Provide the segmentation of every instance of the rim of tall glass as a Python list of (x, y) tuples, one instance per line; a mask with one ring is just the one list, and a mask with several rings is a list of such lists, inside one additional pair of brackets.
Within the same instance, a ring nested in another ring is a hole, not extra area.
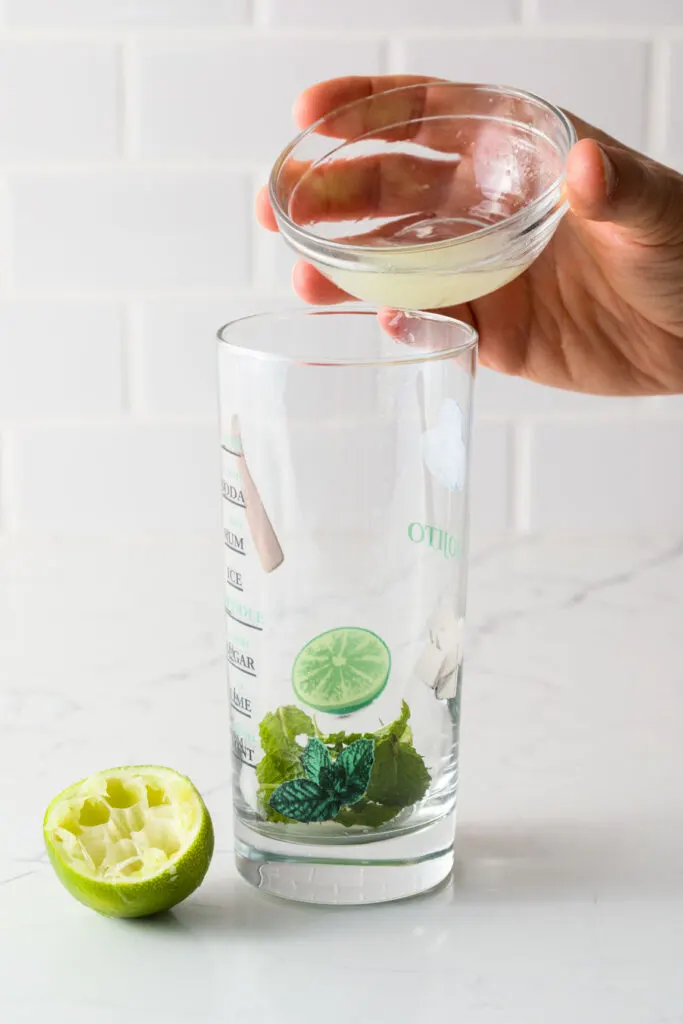
[(442, 324), (464, 339), (445, 348), (431, 351), (423, 348), (418, 348), (412, 352), (406, 342), (406, 356), (397, 357), (394, 352), (381, 357), (372, 356), (365, 359), (353, 358), (347, 359), (322, 357), (314, 360), (246, 346), (232, 340), (228, 333), (233, 328), (248, 321), (271, 321), (321, 316), (378, 316), (378, 310), (362, 306), (347, 305), (343, 309), (337, 306), (295, 309), (276, 310), (244, 315), (227, 322), (217, 332), (218, 341), (237, 354), (268, 362), (275, 362), (324, 367), (357, 366), (392, 366), (441, 361), (461, 354), (477, 347), (478, 333), (475, 328), (465, 322), (437, 313), (413, 310), (396, 310), (397, 315)]

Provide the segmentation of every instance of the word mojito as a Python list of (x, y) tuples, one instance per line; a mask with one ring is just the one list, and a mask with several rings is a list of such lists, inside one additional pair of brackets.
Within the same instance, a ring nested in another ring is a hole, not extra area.
[(437, 527), (417, 522), (410, 522), (408, 529), (408, 536), (413, 543), (424, 544), (436, 551), (441, 551), (445, 559), (457, 558), (459, 554), (459, 545), (456, 537), (449, 533)]

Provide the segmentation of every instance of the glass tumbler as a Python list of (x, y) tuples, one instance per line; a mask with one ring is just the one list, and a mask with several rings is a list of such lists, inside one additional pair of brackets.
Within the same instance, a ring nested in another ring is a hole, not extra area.
[(219, 351), (227, 654), (231, 716), (236, 855), (239, 872), (255, 886), (277, 896), (316, 903), (352, 904), (393, 900), (432, 889), (449, 876), (453, 862), (467, 565), (468, 456), (477, 335), (471, 326), (436, 314), (338, 307), (257, 315), (231, 322), (219, 331)]

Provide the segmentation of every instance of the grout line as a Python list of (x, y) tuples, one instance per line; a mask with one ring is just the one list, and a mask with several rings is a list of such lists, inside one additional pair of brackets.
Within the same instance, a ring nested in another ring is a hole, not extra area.
[[(250, 220), (250, 226), (247, 236), (246, 252), (244, 256), (248, 269), (248, 278), (253, 288), (259, 284), (261, 277), (265, 277), (263, 263), (263, 249), (259, 242), (260, 233), (264, 231), (257, 222), (254, 214)], [(255, 207), (255, 200), (261, 184), (264, 180), (262, 173), (258, 171), (252, 175), (250, 183), (250, 201), (252, 212)]]
[(531, 24), (535, 24), (538, 20), (539, 11), (538, 8), (538, 0), (520, 0), (520, 21), (522, 25), (527, 26)]
[(4, 427), (0, 439), (0, 529), (4, 532), (10, 532), (16, 529), (19, 521), (18, 511), (16, 503), (15, 487), (16, 483), (14, 438)]
[(268, 0), (252, 0), (251, 6), (252, 22), (253, 26), (257, 28), (264, 28), (269, 26), (269, 21)]
[[(158, 413), (142, 410), (131, 415), (114, 414), (72, 417), (42, 417), (38, 416), (29, 418), (0, 420), (0, 434), (6, 436), (6, 431), (47, 430), (52, 434), (57, 434), (62, 431), (77, 431), (86, 433), (104, 429), (125, 431), (140, 427), (151, 428), (175, 428), (179, 427), (191, 429), (211, 427), (214, 423), (217, 413), (205, 414)], [(14, 461), (10, 454), (9, 462), (11, 476), (14, 466)]]
[(510, 514), (509, 519), (516, 534), (528, 534), (531, 530), (531, 489), (532, 467), (532, 447), (533, 439), (531, 422), (523, 421), (511, 426), (510, 469)]
[[(213, 423), (214, 413), (157, 412), (146, 409), (140, 386), (136, 382), (136, 359), (134, 355), (131, 379), (132, 412), (68, 416), (38, 414), (30, 417), (0, 417), (0, 433), (44, 428), (54, 431), (77, 429), (89, 430), (103, 428), (125, 429), (136, 426), (204, 427)], [(632, 427), (636, 425), (633, 419), (602, 419), (575, 417), (536, 419), (530, 417), (514, 424), (507, 420), (494, 420), (477, 416), (477, 422), (491, 425), (497, 423), (508, 428), (508, 452), (510, 468), (510, 482), (508, 502), (509, 518), (522, 523), (528, 519), (528, 501), (531, 473), (534, 426), (565, 425), (591, 427), (601, 426)], [(645, 421), (638, 421), (637, 427), (665, 423), (670, 425), (683, 423), (683, 407), (672, 410), (659, 408)], [(12, 467), (13, 463), (11, 456), (6, 462)], [(0, 466), (0, 478), (5, 470)]]
[[(264, 0), (254, 0), (254, 23), (248, 25), (203, 27), (189, 26), (135, 26), (128, 31), (115, 27), (108, 29), (4, 29), (0, 30), (0, 43), (76, 42), (107, 46), (127, 40), (133, 30), (137, 39), (166, 43), (202, 43), (218, 45), (257, 38), (286, 42), (306, 40), (324, 42), (328, 41), (381, 40), (387, 34), (381, 28), (361, 29), (306, 27), (277, 27), (266, 24)], [(635, 39), (652, 38), (653, 30), (664, 29), (668, 39), (683, 39), (683, 24), (653, 27), (652, 22), (633, 23), (539, 22), (535, 18), (536, 0), (520, 0), (520, 13), (535, 20), (490, 25), (483, 21), (478, 24), (455, 27), (407, 27), (402, 34), (418, 39), (452, 39), (541, 36), (551, 38), (613, 39)]]
[[(529, 468), (525, 460), (530, 457), (532, 447), (524, 448), (533, 438), (534, 427), (541, 426), (579, 425), (585, 427), (643, 427), (649, 424), (683, 424), (683, 405), (674, 409), (668, 409), (663, 405), (653, 409), (647, 419), (638, 419), (609, 416), (603, 417), (575, 415), (526, 417), (524, 421), (511, 424), (510, 418), (494, 418), (477, 415), (477, 423), (510, 427), (509, 450), (514, 472), (518, 462), (524, 472)], [(108, 426), (124, 427), (133, 423), (169, 425), (205, 425), (212, 417), (181, 413), (149, 413), (144, 407), (144, 402), (136, 397), (141, 390), (135, 379), (137, 372), (134, 368), (130, 388), (132, 412), (126, 415), (121, 413), (62, 416), (54, 414), (47, 416), (38, 414), (30, 417), (3, 416), (0, 409), (0, 431), (48, 426), (50, 429), (103, 427)], [(528, 439), (517, 444), (517, 432), (523, 437), (527, 433)], [(517, 499), (508, 502), (512, 508), (517, 508)], [(516, 458), (518, 446), (520, 457)], [(135, 352), (133, 362), (135, 369)]]
[(0, 294), (4, 295), (13, 290), (13, 235), (11, 206), (9, 188), (9, 182), (6, 176), (0, 176)]
[(121, 409), (123, 413), (129, 415), (133, 412), (134, 398), (134, 387), (132, 362), (133, 358), (134, 336), (135, 331), (133, 326), (134, 310), (130, 304), (126, 304), (120, 309), (121, 325), (121, 337), (122, 341), (121, 352), (121, 379), (122, 383), (121, 394)]
[(378, 74), (385, 75), (389, 73), (390, 47), (390, 40), (385, 37), (378, 41)]
[(656, 38), (651, 45), (649, 57), (649, 78), (648, 101), (646, 117), (646, 137), (648, 154), (656, 158), (661, 158), (666, 152), (667, 122), (670, 96), (671, 54), (667, 41), (662, 38)]
[(387, 38), (385, 45), (385, 50), (386, 72), (390, 74), (397, 74), (402, 73), (406, 65), (404, 39), (392, 35)]
[[(64, 160), (0, 161), (0, 172), (10, 174), (24, 174), (45, 177), (60, 175), (82, 175), (107, 173), (116, 174), (128, 174), (132, 172), (148, 172), (178, 174), (216, 174), (253, 172), (260, 162), (256, 159), (247, 158), (237, 159), (216, 159), (189, 156), (181, 157), (171, 155), (166, 158), (142, 159), (126, 162), (120, 159), (96, 161), (78, 160)], [(135, 118), (126, 113), (125, 120), (127, 124), (119, 130), (120, 136), (126, 135), (126, 144), (132, 149), (136, 148), (135, 139), (131, 138), (136, 128)]]
[(124, 411), (130, 419), (138, 419), (146, 416), (144, 396), (144, 361), (142, 351), (143, 328), (142, 323), (142, 309), (139, 303), (132, 301), (126, 305), (124, 315), (124, 364), (125, 396)]
[(231, 301), (249, 299), (256, 301), (282, 298), (291, 295), (288, 286), (265, 288), (251, 288), (247, 286), (235, 288), (203, 288), (185, 289), (181, 288), (143, 289), (79, 289), (61, 288), (52, 290), (48, 289), (12, 289), (0, 295), (0, 305), (5, 301), (26, 302), (82, 303), (89, 304), (130, 300), (141, 301), (163, 301), (171, 303), (175, 301)]
[(135, 97), (135, 88), (137, 84), (137, 60), (133, 42), (129, 39), (124, 39), (121, 45), (120, 67), (119, 118), (119, 130), (120, 152), (125, 161), (129, 161), (135, 156), (137, 149), (138, 128), (135, 115), (136, 108)]

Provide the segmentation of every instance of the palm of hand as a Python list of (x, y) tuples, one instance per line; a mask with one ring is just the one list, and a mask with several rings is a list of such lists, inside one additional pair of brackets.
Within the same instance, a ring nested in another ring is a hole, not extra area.
[[(680, 281), (683, 245), (675, 253), (630, 241), (621, 229), (611, 224), (582, 221), (570, 214), (563, 221), (549, 246), (523, 276), (499, 291), (472, 303), (472, 313), (482, 339), (482, 362), (502, 372), (519, 375), (556, 387), (602, 394), (656, 394), (683, 390), (683, 292)], [(462, 315), (461, 309), (449, 312)]]
[(648, 246), (629, 237), (627, 232), (613, 224), (584, 221), (569, 213), (545, 252), (523, 277), (498, 294), (475, 303), (475, 315), (483, 340), (484, 361), (506, 372), (517, 373), (553, 386), (603, 394), (658, 394), (683, 390), (683, 291), (681, 284), (683, 245), (674, 239), (670, 246)]

